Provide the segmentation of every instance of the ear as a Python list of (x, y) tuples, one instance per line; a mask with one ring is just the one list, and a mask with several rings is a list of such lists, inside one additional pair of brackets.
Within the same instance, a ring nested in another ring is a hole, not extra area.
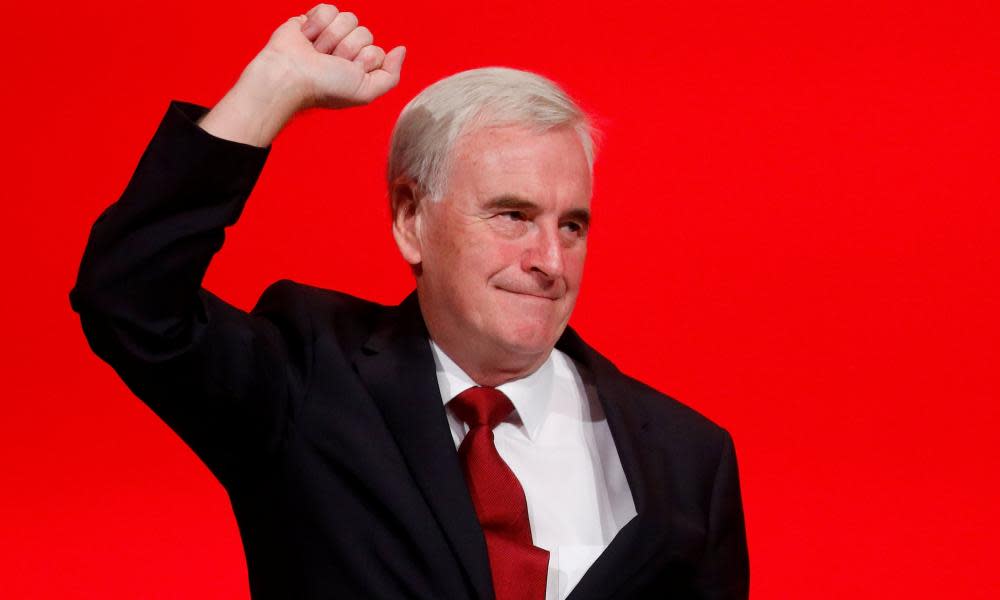
[(393, 223), (393, 235), (398, 248), (404, 260), (415, 268), (422, 262), (421, 239), (419, 234), (421, 215), (420, 204), (422, 197), (417, 184), (408, 178), (401, 178), (393, 183), (390, 193), (391, 208)]

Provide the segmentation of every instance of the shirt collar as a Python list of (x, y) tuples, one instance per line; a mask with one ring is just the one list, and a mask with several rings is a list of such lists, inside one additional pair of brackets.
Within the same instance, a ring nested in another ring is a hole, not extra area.
[[(523, 378), (505, 383), (496, 387), (509, 397), (529, 439), (535, 440), (547, 415), (554, 384), (554, 375), (553, 354), (558, 350), (553, 350), (543, 364), (534, 372)], [(467, 389), (478, 385), (432, 340), (430, 340), (441, 397), (445, 405), (453, 398)]]

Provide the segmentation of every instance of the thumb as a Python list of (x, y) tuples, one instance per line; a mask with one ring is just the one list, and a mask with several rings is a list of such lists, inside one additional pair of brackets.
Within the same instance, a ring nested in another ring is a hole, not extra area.
[(305, 15), (299, 15), (290, 18), (281, 24), (274, 32), (273, 36), (287, 36), (294, 33), (301, 33), (302, 29), (307, 21), (308, 17)]
[(364, 102), (369, 102), (389, 91), (398, 84), (403, 61), (406, 53), (405, 47), (399, 45), (388, 53), (383, 61), (381, 68), (372, 71), (366, 75), (360, 95)]
[(405, 46), (397, 46), (387, 53), (384, 60), (381, 68), (397, 78), (399, 77), (406, 54), (406, 50)]

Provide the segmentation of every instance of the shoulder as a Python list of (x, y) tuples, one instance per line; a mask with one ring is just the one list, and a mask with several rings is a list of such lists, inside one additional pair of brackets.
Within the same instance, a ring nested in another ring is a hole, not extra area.
[(288, 279), (281, 279), (269, 285), (261, 295), (252, 313), (296, 312), (317, 312), (350, 315), (362, 315), (386, 309), (385, 306), (335, 290), (305, 284)]
[(267, 319), (283, 330), (292, 330), (308, 336), (314, 340), (318, 337), (331, 335), (347, 345), (356, 345), (362, 343), (385, 316), (395, 311), (397, 307), (384, 305), (334, 290), (301, 283), (288, 279), (281, 279), (266, 287), (250, 314)]
[(685, 441), (689, 443), (706, 444), (716, 447), (729, 443), (729, 434), (727, 430), (697, 410), (667, 393), (662, 392), (633, 377), (617, 371), (620, 377), (620, 384), (630, 393), (623, 395), (623, 401), (633, 403), (648, 418), (649, 428), (655, 430), (660, 438)]
[(695, 409), (670, 395), (666, 394), (635, 378), (616, 370), (619, 393), (612, 400), (622, 405), (622, 413), (636, 415), (641, 422), (639, 430), (643, 433), (637, 438), (645, 449), (670, 466), (668, 470), (681, 487), (687, 486), (689, 491), (706, 494), (711, 490), (725, 465), (735, 462), (735, 447), (730, 433), (723, 427)]
[(621, 371), (613, 362), (583, 341), (576, 332), (569, 329), (560, 341), (561, 349), (583, 365), (594, 377), (600, 394), (607, 396), (607, 402), (612, 403), (628, 418), (640, 423), (643, 429), (653, 434), (652, 438), (676, 450), (699, 452), (712, 449), (714, 453), (732, 443), (729, 433), (721, 426), (700, 412), (678, 399), (653, 387), (638, 379)]

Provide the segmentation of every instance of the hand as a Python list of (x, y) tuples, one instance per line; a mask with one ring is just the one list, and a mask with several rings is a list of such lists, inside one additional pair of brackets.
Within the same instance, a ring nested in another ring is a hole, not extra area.
[(399, 46), (386, 53), (373, 43), (373, 36), (367, 28), (359, 25), (354, 13), (340, 12), (332, 5), (319, 4), (306, 14), (288, 20), (275, 31), (265, 47), (246, 68), (237, 83), (199, 123), (202, 128), (218, 137), (259, 146), (267, 146), (282, 128), (297, 112), (313, 107), (340, 108), (368, 103), (389, 91), (398, 83), (406, 48)]
[(333, 5), (319, 4), (306, 14), (289, 20), (275, 31), (267, 45), (256, 60), (290, 78), (290, 89), (300, 94), (300, 102), (303, 108), (314, 107), (339, 108), (368, 103), (392, 89), (398, 83), (405, 52), (405, 47), (396, 47), (386, 54), (382, 48), (373, 44), (373, 36), (367, 28), (359, 25), (357, 16), (350, 12), (341, 12)]

